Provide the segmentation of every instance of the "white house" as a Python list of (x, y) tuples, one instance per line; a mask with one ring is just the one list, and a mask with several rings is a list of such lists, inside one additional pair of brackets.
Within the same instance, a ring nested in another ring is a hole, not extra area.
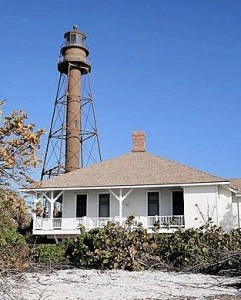
[(241, 179), (227, 180), (157, 156), (146, 152), (145, 145), (145, 134), (141, 132), (134, 132), (132, 151), (128, 154), (67, 173), (39, 183), (37, 187), (31, 189), (35, 194), (35, 203), (41, 199), (45, 199), (48, 208), (44, 216), (34, 216), (33, 235), (45, 235), (56, 238), (78, 234), (78, 227), (81, 223), (88, 229), (104, 226), (109, 220), (122, 225), (127, 216), (134, 215), (136, 224), (140, 222), (150, 231), (156, 221), (160, 222), (160, 232), (171, 232), (178, 227), (188, 228), (193, 227), (198, 227), (205, 222), (208, 218), (212, 218), (213, 222), (227, 230), (236, 227), (240, 227), (241, 198)]

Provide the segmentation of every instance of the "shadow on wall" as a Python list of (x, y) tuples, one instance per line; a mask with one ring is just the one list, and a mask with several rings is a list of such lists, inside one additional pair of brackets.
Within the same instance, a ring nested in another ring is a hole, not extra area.
[(233, 227), (233, 219), (232, 208), (232, 204), (230, 203), (226, 206), (225, 211), (225, 213), (222, 218), (220, 218), (219, 222), (219, 226), (220, 226), (226, 231), (230, 231)]

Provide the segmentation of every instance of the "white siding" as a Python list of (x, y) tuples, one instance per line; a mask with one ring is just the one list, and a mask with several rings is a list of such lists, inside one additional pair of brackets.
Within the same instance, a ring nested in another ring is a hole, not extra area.
[(146, 194), (146, 190), (144, 189), (135, 189), (123, 202), (123, 217), (126, 217), (131, 215), (140, 216), (145, 216), (147, 213)]
[(71, 191), (65, 191), (63, 197), (63, 218), (69, 218), (74, 217), (76, 216), (75, 205), (75, 194), (76, 196), (75, 192)]
[(233, 219), (233, 227), (238, 229), (241, 224), (241, 215), (240, 217), (241, 211), (241, 197), (236, 197), (233, 193), (232, 198), (232, 203)]
[(114, 217), (119, 216), (119, 202), (114, 196), (110, 195), (110, 207), (111, 211), (110, 213), (110, 217)]
[(214, 223), (218, 226), (222, 226), (226, 230), (230, 230), (232, 226), (233, 221), (232, 210), (232, 201), (231, 192), (227, 189), (221, 186), (197, 186), (195, 187), (185, 187), (184, 200), (185, 227), (188, 228), (192, 227), (196, 228), (201, 226), (210, 217)]
[(168, 188), (164, 189), (162, 189), (160, 194), (161, 196), (160, 210), (160, 214), (161, 216), (165, 216), (172, 215), (172, 193), (170, 189)]
[(184, 192), (184, 207), (185, 223), (185, 227), (188, 228), (194, 227), (195, 228), (199, 227), (207, 221), (209, 217), (216, 223), (217, 219), (216, 200), (217, 202), (216, 186), (192, 186), (190, 187), (185, 187)]
[(218, 189), (218, 216), (219, 226), (223, 227), (225, 231), (231, 230), (231, 229), (233, 225), (233, 221), (232, 204), (232, 198), (231, 191), (227, 188), (225, 188), (221, 186), (219, 186)]
[(94, 217), (98, 216), (99, 211), (98, 208), (97, 203), (98, 205), (98, 192), (94, 190), (95, 191), (91, 190), (93, 191), (88, 191), (88, 195), (87, 208), (87, 216)]

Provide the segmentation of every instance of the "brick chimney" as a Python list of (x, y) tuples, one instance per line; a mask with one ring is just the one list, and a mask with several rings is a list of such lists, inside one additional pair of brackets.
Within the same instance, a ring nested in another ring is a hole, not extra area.
[(132, 152), (145, 152), (146, 150), (145, 144), (146, 138), (145, 132), (141, 131), (136, 131), (132, 133)]

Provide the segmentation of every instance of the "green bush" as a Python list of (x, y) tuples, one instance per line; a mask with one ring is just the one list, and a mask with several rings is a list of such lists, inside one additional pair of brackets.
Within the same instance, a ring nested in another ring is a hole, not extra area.
[(66, 251), (65, 255), (73, 265), (87, 268), (106, 269), (114, 269), (137, 270), (147, 269), (151, 267), (165, 268), (179, 270), (186, 270), (194, 272), (202, 272), (216, 274), (226, 270), (241, 270), (241, 235), (240, 230), (233, 230), (229, 232), (224, 232), (222, 228), (219, 228), (209, 223), (197, 229), (178, 230), (172, 234), (158, 234), (158, 223), (152, 235), (148, 233), (140, 224), (133, 230), (132, 225), (133, 218), (131, 217), (127, 220), (125, 228), (109, 222), (103, 229), (94, 229), (87, 232), (82, 228), (79, 236), (74, 239), (70, 239), (65, 242)]
[(67, 241), (66, 244), (67, 249), (66, 254), (71, 263), (77, 266), (100, 269), (115, 269), (136, 270), (140, 270), (146, 268), (146, 265), (152, 260), (159, 261), (159, 257), (157, 255), (157, 245), (151, 235), (147, 234), (147, 231), (142, 226), (138, 226), (135, 230), (131, 230), (131, 218), (128, 219), (126, 227), (122, 227), (109, 222), (103, 229), (96, 229), (86, 232), (82, 230), (81, 234), (77, 238)]
[[(27, 244), (23, 236), (17, 232), (16, 228), (12, 225), (5, 223), (1, 222), (0, 227), (0, 268), (14, 268), (21, 269), (28, 266), (27, 260), (29, 253), (29, 249)], [(3, 221), (3, 217), (2, 220), (0, 221)]]
[(29, 249), (24, 237), (20, 234), (19, 230), (23, 230), (29, 223), (29, 215), (27, 211), (27, 207), (23, 200), (14, 192), (10, 190), (0, 187), (0, 269), (12, 268), (17, 269), (21, 269), (27, 267), (28, 265), (27, 259), (29, 254)]
[(240, 230), (233, 230), (229, 232), (224, 232), (222, 228), (209, 223), (197, 229), (178, 230), (170, 235), (161, 235), (159, 246), (159, 251), (160, 259), (164, 261), (175, 268), (182, 269), (188, 269), (194, 271), (211, 273), (216, 274), (221, 270), (233, 268), (239, 268), (240, 264), (241, 244), (241, 235)]
[(42, 263), (48, 263), (55, 264), (62, 263), (66, 263), (66, 260), (64, 255), (65, 251), (65, 246), (61, 243), (59, 244), (39, 244), (34, 246), (32, 250), (32, 257), (35, 262)]

